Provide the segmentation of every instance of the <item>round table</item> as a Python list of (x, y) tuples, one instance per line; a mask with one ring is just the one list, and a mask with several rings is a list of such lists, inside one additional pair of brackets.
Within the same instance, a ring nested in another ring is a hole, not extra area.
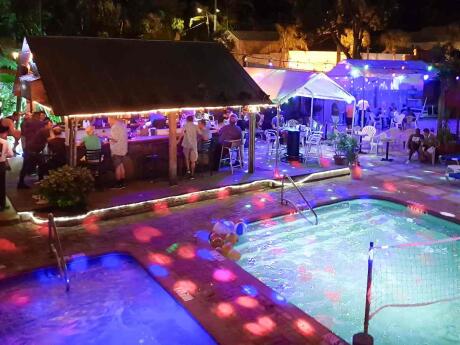
[(381, 161), (386, 161), (390, 162), (394, 160), (390, 158), (389, 157), (389, 146), (391, 142), (394, 142), (394, 139), (390, 138), (381, 138), (380, 140), (385, 143), (386, 143), (386, 145), (385, 158), (382, 158)]

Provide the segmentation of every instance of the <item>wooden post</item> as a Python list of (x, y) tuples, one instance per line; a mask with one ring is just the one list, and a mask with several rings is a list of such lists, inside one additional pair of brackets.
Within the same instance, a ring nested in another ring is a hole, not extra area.
[(76, 134), (76, 120), (71, 118), (68, 118), (69, 136), (69, 162), (70, 166), (75, 167), (76, 165), (77, 159), (77, 155)]
[(176, 185), (177, 183), (177, 125), (177, 113), (175, 112), (168, 113), (169, 131), (169, 179), (170, 185)]
[(250, 173), (254, 173), (255, 171), (255, 146), (256, 124), (256, 113), (253, 113), (249, 115), (249, 142), (248, 163), (248, 172)]

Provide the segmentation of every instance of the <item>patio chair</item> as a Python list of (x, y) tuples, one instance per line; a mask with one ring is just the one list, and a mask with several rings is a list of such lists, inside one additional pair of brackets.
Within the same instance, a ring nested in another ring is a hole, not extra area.
[(367, 143), (372, 151), (372, 149), (374, 137), (375, 136), (377, 131), (375, 127), (371, 126), (365, 126), (359, 133), (360, 135), (364, 135), (362, 138), (361, 146), (363, 146), (363, 144)]
[(293, 119), (289, 120), (287, 123), (287, 127), (290, 128), (296, 128), (297, 125), (298, 127), (298, 123), (299, 124), (297, 120)]
[[(232, 175), (235, 167), (243, 168), (243, 154), (242, 152), (243, 148), (241, 139), (237, 140), (233, 140), (225, 141), (222, 146), (219, 164), (219, 170), (223, 162), (228, 161), (230, 166), (231, 171)], [(228, 157), (224, 156), (225, 151), (229, 152), (228, 153)], [(233, 161), (231, 156), (236, 155), (235, 159)], [(234, 163), (237, 162), (237, 164)]]
[(83, 163), (84, 166), (89, 169), (95, 180), (95, 185), (98, 186), (99, 184), (99, 177), (101, 176), (101, 172), (102, 164), (104, 157), (101, 150), (86, 150), (85, 153)]
[(211, 176), (213, 173), (213, 159), (212, 139), (204, 141), (201, 142), (199, 147), (198, 148), (198, 167), (202, 166), (206, 166), (209, 170)]
[(322, 156), (321, 139), (322, 141), (322, 132), (313, 132), (308, 139), (304, 148), (304, 152), (305, 162), (310, 158), (317, 158), (319, 163)]
[(404, 117), (405, 119), (405, 114), (400, 114), (396, 112), (395, 112), (394, 116), (392, 120), (392, 126), (396, 127), (394, 128), (398, 128), (402, 129), (403, 123)]
[(267, 144), (267, 155), (270, 156), (275, 152), (276, 154), (276, 144), (278, 140), (278, 135), (276, 130), (265, 130), (265, 132), (264, 132)]

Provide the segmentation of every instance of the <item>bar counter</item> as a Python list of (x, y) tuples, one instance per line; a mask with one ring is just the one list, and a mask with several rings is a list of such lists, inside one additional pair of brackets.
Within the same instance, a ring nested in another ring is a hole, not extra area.
[[(147, 178), (146, 164), (154, 164), (154, 169), (150, 177), (168, 177), (168, 153), (169, 139), (168, 135), (156, 135), (154, 136), (140, 136), (132, 138), (128, 140), (128, 153), (125, 162), (126, 176), (129, 180)], [(108, 140), (103, 140), (102, 144), (103, 164), (103, 170), (109, 171), (113, 169), (111, 160), (110, 147)], [(79, 162), (84, 155), (85, 151), (83, 146), (79, 145), (77, 151), (77, 156)], [(182, 155), (178, 154), (178, 174), (181, 175), (181, 171), (179, 168), (183, 165)], [(155, 158), (147, 158), (148, 156), (152, 157), (153, 154)], [(180, 151), (179, 145), (177, 150)]]

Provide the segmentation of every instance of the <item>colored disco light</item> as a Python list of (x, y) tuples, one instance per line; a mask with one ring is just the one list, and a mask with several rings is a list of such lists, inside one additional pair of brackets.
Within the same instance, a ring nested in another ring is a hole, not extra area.
[(299, 331), (301, 333), (307, 336), (310, 336), (314, 334), (315, 332), (315, 330), (311, 323), (304, 319), (297, 319), (295, 322), (295, 326)]
[(204, 260), (209, 261), (214, 261), (216, 260), (212, 253), (209, 249), (205, 249), (203, 248), (197, 250), (197, 257), (198, 257)]
[(164, 267), (160, 265), (154, 264), (153, 264), (149, 266), (148, 269), (151, 274), (156, 277), (165, 277), (169, 275), (169, 274), (168, 270)]
[(195, 250), (194, 246), (186, 244), (187, 245), (181, 245), (179, 248), (177, 253), (179, 257), (183, 258), (184, 259), (191, 259), (195, 258)]
[(163, 266), (168, 266), (172, 264), (172, 259), (168, 256), (163, 254), (157, 253), (149, 253), (148, 258), (151, 263), (157, 264)]
[(18, 251), (18, 246), (17, 248), (16, 244), (9, 240), (4, 238), (0, 238), (0, 252), (13, 252)]
[(153, 211), (155, 214), (163, 216), (168, 215), (171, 213), (167, 202), (163, 201), (159, 201), (161, 202), (156, 202), (153, 206)]
[(133, 231), (133, 235), (136, 239), (139, 242), (144, 243), (148, 243), (153, 238), (162, 236), (162, 233), (157, 229), (152, 227), (146, 226), (142, 226), (135, 228)]
[(83, 228), (89, 233), (95, 235), (99, 234), (99, 225), (96, 223), (100, 220), (99, 219), (96, 215), (90, 215), (83, 220)]
[(231, 271), (227, 269), (216, 269), (213, 274), (213, 279), (220, 282), (227, 282), (234, 281), (236, 278), (235, 274)]
[(247, 295), (252, 297), (256, 297), (258, 295), (258, 291), (257, 288), (251, 285), (243, 285), (242, 288), (242, 292)]
[(173, 287), (174, 290), (181, 290), (193, 295), (196, 293), (197, 289), (197, 285), (191, 281), (189, 280), (180, 280), (175, 283)]
[(236, 303), (241, 306), (245, 308), (251, 309), (256, 308), (259, 304), (259, 302), (254, 298), (247, 296), (241, 296), (236, 299)]
[(227, 318), (231, 317), (235, 315), (235, 310), (233, 306), (230, 303), (222, 302), (216, 306), (214, 313), (220, 318)]

